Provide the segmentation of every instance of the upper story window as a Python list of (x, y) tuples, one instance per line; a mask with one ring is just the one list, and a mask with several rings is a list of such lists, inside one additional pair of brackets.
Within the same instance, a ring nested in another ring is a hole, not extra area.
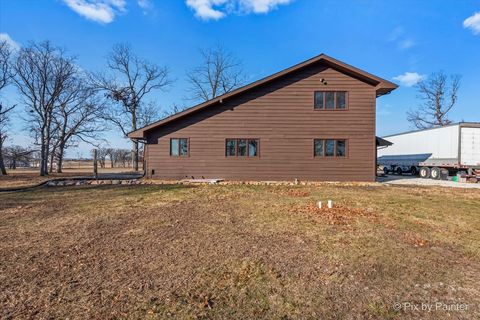
[(171, 138), (170, 141), (170, 155), (173, 156), (188, 156), (189, 152), (189, 139), (185, 138)]
[(347, 140), (343, 139), (314, 139), (314, 157), (346, 157), (347, 153)]
[(240, 138), (236, 139), (226, 139), (226, 157), (257, 157), (259, 154), (259, 139), (253, 139)]
[(314, 96), (314, 110), (344, 110), (348, 108), (347, 103), (347, 91), (315, 91)]

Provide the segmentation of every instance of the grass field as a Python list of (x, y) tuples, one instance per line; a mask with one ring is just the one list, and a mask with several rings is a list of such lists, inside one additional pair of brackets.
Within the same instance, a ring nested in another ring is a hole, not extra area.
[[(109, 186), (45, 189), (20, 193), (0, 194), (0, 318), (147, 319), (181, 318), (222, 319), (478, 319), (480, 315), (480, 192), (476, 190), (324, 184), (320, 186), (274, 186), (220, 185), (212, 186), (164, 185)], [(317, 210), (315, 202), (332, 198), (337, 206), (332, 210)], [(434, 306), (430, 312), (419, 310), (422, 304)]]

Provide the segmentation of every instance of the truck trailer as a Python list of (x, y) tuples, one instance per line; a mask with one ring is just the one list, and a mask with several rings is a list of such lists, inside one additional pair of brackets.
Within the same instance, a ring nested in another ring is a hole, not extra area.
[(394, 145), (378, 150), (378, 165), (383, 166), (385, 174), (392, 173), (400, 174), (407, 173), (414, 175), (419, 174), (421, 178), (445, 179), (450, 175), (454, 175), (461, 172), (471, 175), (480, 173), (480, 122), (462, 122), (444, 126), (421, 130), (411, 131), (383, 137)]

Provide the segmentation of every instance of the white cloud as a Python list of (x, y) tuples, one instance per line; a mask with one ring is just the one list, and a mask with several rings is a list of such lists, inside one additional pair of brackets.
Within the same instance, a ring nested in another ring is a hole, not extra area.
[(472, 30), (472, 31), (475, 35), (479, 35), (480, 33), (480, 12), (478, 12), (476, 13), (464, 20), (463, 24), (464, 28), (468, 28)]
[(146, 13), (150, 10), (153, 9), (153, 2), (150, 0), (137, 0), (137, 2), (140, 8), (143, 9), (143, 12)]
[(412, 47), (416, 44), (414, 40), (408, 37), (408, 36), (405, 31), (405, 30), (402, 26), (398, 26), (390, 33), (387, 40), (390, 42), (395, 42), (399, 50), (404, 50), (408, 49)]
[(254, 13), (258, 14), (263, 13), (267, 13), (272, 10), (276, 9), (280, 5), (284, 5), (289, 4), (293, 0), (186, 0), (187, 6), (194, 10), (196, 16), (204, 20), (218, 20), (233, 12), (250, 13)]
[(408, 87), (411, 87), (415, 85), (419, 82), (425, 79), (427, 77), (424, 75), (419, 74), (416, 72), (406, 72), (403, 74), (393, 78), (395, 80), (399, 81), (401, 85)]
[(407, 38), (402, 40), (398, 43), (398, 47), (402, 50), (405, 50), (410, 48), (414, 46), (415, 44), (415, 42), (411, 39)]
[(9, 45), (11, 49), (16, 51), (20, 49), (20, 45), (16, 42), (6, 33), (0, 33), (0, 41), (4, 41)]
[(216, 9), (217, 6), (222, 6), (226, 4), (227, 0), (186, 0), (187, 7), (188, 6), (194, 10), (196, 16), (202, 19), (207, 20), (217, 20), (224, 17), (225, 13), (221, 11)]
[(117, 14), (125, 11), (126, 4), (126, 0), (63, 0), (69, 7), (80, 15), (88, 19), (96, 22), (101, 23), (107, 24), (112, 22)]
[(402, 26), (398, 26), (389, 34), (388, 41), (389, 41), (393, 42), (398, 40), (399, 38), (403, 36), (405, 32), (403, 27)]
[(251, 11), (255, 13), (266, 13), (274, 9), (280, 5), (284, 5), (288, 4), (292, 1), (290, 0), (240, 0), (240, 2), (241, 6), (249, 12)]

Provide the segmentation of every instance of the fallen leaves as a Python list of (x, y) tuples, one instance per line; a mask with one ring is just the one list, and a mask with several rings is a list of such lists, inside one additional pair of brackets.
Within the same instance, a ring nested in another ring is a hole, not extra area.
[(364, 209), (358, 208), (348, 207), (344, 205), (335, 205), (331, 208), (324, 207), (320, 208), (313, 204), (308, 204), (306, 205), (297, 205), (290, 209), (290, 213), (297, 214), (306, 214), (315, 216), (320, 218), (328, 224), (333, 225), (348, 225), (354, 220), (358, 218), (363, 217), (372, 218), (377, 216), (374, 210), (370, 208)]
[(284, 195), (294, 197), (306, 197), (310, 196), (310, 193), (308, 191), (296, 189), (289, 189), (285, 190), (281, 190), (283, 191), (279, 193), (282, 195)]
[(418, 235), (413, 233), (405, 233), (404, 237), (406, 242), (416, 247), (425, 247), (429, 242)]
[(284, 189), (286, 188), (273, 188), (270, 192), (275, 194), (278, 195), (292, 197), (306, 197), (310, 196), (310, 192), (309, 192), (305, 190), (294, 188)]

